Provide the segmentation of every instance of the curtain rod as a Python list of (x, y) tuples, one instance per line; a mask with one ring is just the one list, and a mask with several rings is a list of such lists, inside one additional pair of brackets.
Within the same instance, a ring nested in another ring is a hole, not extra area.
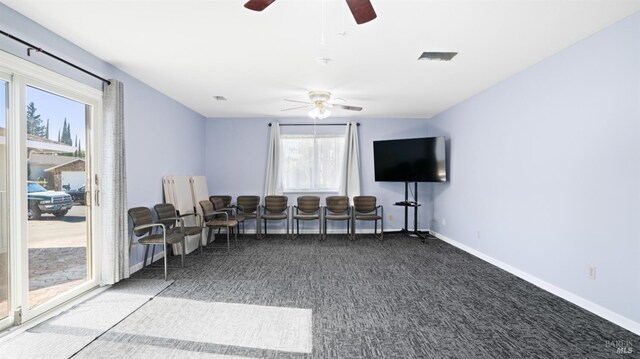
[[(345, 126), (350, 124), (348, 123), (323, 123), (319, 124), (307, 123), (300, 123), (298, 124), (280, 124), (280, 126)], [(271, 127), (273, 123), (269, 123), (268, 126)], [(360, 123), (356, 123), (357, 126), (360, 126)]]
[(110, 81), (97, 75), (74, 64), (42, 49), (6, 32), (0, 29), (1, 34), (28, 47), (27, 51), (27, 55), (31, 57), (31, 51), (39, 52), (44, 54), (66, 64), (67, 65), (81, 71), (110, 85), (111, 83)]

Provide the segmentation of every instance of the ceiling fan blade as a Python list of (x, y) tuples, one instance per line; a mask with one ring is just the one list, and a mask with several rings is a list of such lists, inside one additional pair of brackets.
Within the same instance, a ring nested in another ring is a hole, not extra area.
[(377, 16), (373, 7), (370, 0), (346, 0), (347, 3), (354, 17), (357, 24), (362, 24), (370, 21), (376, 18)]
[(364, 108), (358, 106), (354, 106), (337, 104), (333, 104), (333, 106), (339, 108), (347, 110), (356, 111), (360, 111)]
[(306, 108), (310, 107), (310, 105), (307, 105), (303, 106), (299, 106), (291, 108), (283, 109), (280, 111), (287, 111), (299, 109)]
[(307, 101), (303, 101), (288, 99), (284, 99), (284, 101), (299, 103), (302, 103), (310, 105), (313, 103)]
[(272, 3), (276, 0), (250, 0), (243, 6), (246, 8), (255, 11), (262, 11)]

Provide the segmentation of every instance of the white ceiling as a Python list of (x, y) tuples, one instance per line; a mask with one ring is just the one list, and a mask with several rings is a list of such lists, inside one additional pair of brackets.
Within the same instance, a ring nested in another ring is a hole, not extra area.
[[(305, 109), (281, 112), (293, 104), (283, 98), (305, 100), (308, 90), (326, 90), (350, 104), (365, 107), (361, 113), (335, 109), (334, 115), (340, 117), (431, 117), (502, 80), (511, 76), (640, 9), (640, 1), (586, 0), (527, 1), (523, 0), (489, 1), (465, 1), (371, 0), (379, 18), (366, 24), (356, 25), (344, 0), (277, 0), (263, 12), (258, 13), (245, 9), (242, 0), (1, 0), (7, 5), (74, 43), (207, 117), (298, 117), (306, 115)], [(417, 61), (422, 51), (456, 51), (460, 53), (450, 62)], [(321, 65), (315, 60), (320, 57), (331, 58), (327, 65)], [(214, 95), (226, 96), (228, 102), (214, 101)], [(46, 49), (48, 44), (36, 44)]]

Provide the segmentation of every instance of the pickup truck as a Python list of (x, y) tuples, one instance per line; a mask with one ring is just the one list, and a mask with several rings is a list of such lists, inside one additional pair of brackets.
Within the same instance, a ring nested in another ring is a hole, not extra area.
[(65, 192), (53, 191), (49, 191), (36, 182), (28, 181), (27, 185), (28, 199), (28, 220), (35, 220), (40, 219), (42, 214), (47, 213), (52, 214), (57, 217), (62, 217), (66, 215), (69, 210), (73, 205), (73, 200), (71, 196)]

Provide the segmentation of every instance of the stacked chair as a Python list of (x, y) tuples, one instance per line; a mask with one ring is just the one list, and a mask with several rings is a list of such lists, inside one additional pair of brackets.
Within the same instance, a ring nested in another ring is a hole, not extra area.
[(214, 229), (220, 229), (224, 228), (226, 230), (227, 248), (227, 252), (230, 252), (230, 234), (233, 229), (234, 233), (235, 246), (237, 247), (237, 234), (238, 222), (236, 219), (230, 218), (228, 211), (216, 211), (213, 203), (209, 200), (204, 200), (199, 202), (203, 213), (203, 229), (208, 229), (207, 242), (206, 241), (207, 247), (211, 242), (211, 237)]
[(241, 195), (237, 197), (236, 206), (239, 215), (241, 215), (246, 219), (242, 222), (243, 232), (243, 236), (245, 231), (244, 226), (246, 220), (255, 220), (256, 234), (256, 238), (258, 238), (260, 230), (259, 208), (260, 204), (260, 197), (253, 195)]
[[(238, 213), (237, 205), (232, 205), (232, 197), (227, 195), (221, 196), (210, 196), (209, 199), (214, 207), (214, 211), (222, 212), (223, 211), (228, 213), (228, 218), (236, 220), (240, 224), (244, 227), (244, 223), (245, 217), (241, 214)], [(233, 230), (237, 230), (239, 228), (234, 227)], [(220, 228), (218, 228), (218, 233), (220, 233)]]
[(284, 220), (286, 223), (286, 236), (289, 236), (289, 214), (290, 208), (288, 204), (288, 197), (280, 195), (274, 195), (270, 196), (266, 196), (265, 199), (264, 204), (261, 208), (261, 212), (258, 217), (264, 221), (264, 235), (260, 232), (258, 238), (264, 238), (267, 234), (267, 220), (278, 221)]
[(292, 220), (296, 222), (296, 234), (295, 239), (299, 234), (299, 221), (310, 221), (317, 220), (318, 224), (319, 238), (322, 239), (321, 211), (320, 202), (320, 198), (317, 196), (301, 196), (297, 198), (297, 205), (294, 206), (294, 211), (293, 215)]
[[(130, 234), (129, 252), (135, 244), (145, 245), (145, 252), (143, 268), (147, 267), (147, 262), (149, 247), (152, 247), (151, 261), (152, 263), (156, 245), (162, 245), (164, 252), (164, 277), (167, 281), (168, 273), (168, 245), (173, 244), (181, 244), (183, 249), (185, 245), (185, 231), (184, 222), (181, 217), (164, 217), (164, 223), (153, 221), (151, 210), (146, 207), (136, 207), (128, 210), (128, 214), (133, 224), (133, 229)], [(185, 257), (185, 251), (181, 250), (181, 267), (184, 267)], [(180, 227), (174, 227), (176, 223), (180, 223)]]
[[(158, 218), (158, 223), (164, 224), (168, 233), (180, 232), (185, 236), (197, 236), (199, 237), (198, 241), (201, 242), (202, 233), (201, 220), (201, 216), (196, 213), (188, 213), (179, 215), (173, 205), (169, 203), (164, 203), (155, 205), (154, 208)], [(186, 226), (184, 219), (186, 217), (191, 217), (191, 216), (195, 217), (195, 226)], [(182, 255), (184, 255), (185, 249), (181, 248)]]
[[(356, 230), (356, 221), (374, 221), (374, 235), (377, 235), (377, 224), (380, 220), (381, 228), (381, 232), (378, 238), (383, 241), (384, 225), (383, 217), (384, 219), (383, 207), (380, 205), (376, 205), (377, 198), (374, 196), (355, 196), (353, 199), (353, 208), (352, 212), (353, 216), (353, 228), (352, 232), (355, 240)], [(377, 213), (379, 209), (380, 213)]]
[(325, 198), (325, 205), (323, 213), (323, 230), (325, 240), (327, 235), (327, 221), (347, 221), (346, 231), (350, 239), (354, 239), (350, 232), (350, 222), (352, 218), (351, 211), (351, 207), (349, 204), (349, 198), (346, 196), (329, 196)]

